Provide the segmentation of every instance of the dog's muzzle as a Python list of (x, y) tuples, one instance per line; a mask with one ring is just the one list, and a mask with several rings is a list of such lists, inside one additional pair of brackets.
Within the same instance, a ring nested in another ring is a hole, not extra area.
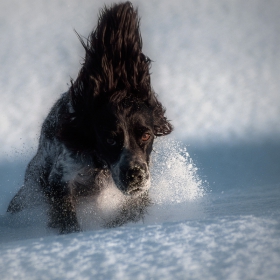
[(122, 190), (125, 194), (132, 195), (137, 194), (147, 190), (149, 186), (149, 178), (150, 176), (147, 164), (143, 163), (136, 163), (127, 168), (120, 168), (120, 178)]

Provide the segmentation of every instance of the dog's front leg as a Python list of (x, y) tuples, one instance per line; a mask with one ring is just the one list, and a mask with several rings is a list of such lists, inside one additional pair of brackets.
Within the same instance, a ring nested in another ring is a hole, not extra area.
[(71, 197), (69, 196), (63, 196), (61, 197), (56, 195), (56, 196), (51, 197), (51, 202), (50, 204), (51, 206), (49, 214), (50, 221), (49, 222), (49, 226), (51, 227), (58, 228), (60, 233), (64, 234), (81, 231), (78, 223), (74, 204)]
[(77, 232), (81, 230), (77, 219), (75, 205), (76, 207), (76, 201), (71, 184), (67, 182), (63, 182), (60, 177), (60, 176), (51, 174), (51, 178), (50, 183), (48, 190), (46, 194), (49, 201), (50, 206), (49, 213), (49, 226), (54, 228), (58, 228), (61, 234), (71, 233), (73, 232)]

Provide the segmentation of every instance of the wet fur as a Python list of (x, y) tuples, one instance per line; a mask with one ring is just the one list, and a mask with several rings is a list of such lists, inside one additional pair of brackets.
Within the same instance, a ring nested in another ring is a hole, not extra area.
[[(13, 213), (18, 212), (39, 202), (41, 195), (49, 206), (49, 226), (59, 229), (60, 233), (67, 233), (81, 230), (77, 216), (77, 208), (82, 198), (92, 198), (92, 203), (97, 203), (99, 196), (105, 192), (112, 193), (108, 185), (115, 187), (122, 198), (114, 216), (103, 222), (103, 226), (117, 226), (129, 221), (136, 221), (142, 218), (150, 201), (148, 193), (150, 177), (149, 168), (150, 155), (155, 137), (167, 135), (172, 131), (172, 127), (165, 117), (165, 111), (151, 87), (149, 71), (151, 60), (142, 53), (142, 41), (139, 29), (139, 21), (137, 13), (133, 8), (131, 3), (127, 2), (106, 7), (101, 11), (96, 29), (91, 33), (86, 42), (79, 37), (86, 53), (83, 65), (76, 80), (71, 82), (71, 86), (67, 92), (63, 94), (53, 107), (43, 124), (37, 153), (28, 166), (26, 171), (24, 185), (11, 201), (7, 211)], [(143, 140), (148, 133), (149, 139)]]

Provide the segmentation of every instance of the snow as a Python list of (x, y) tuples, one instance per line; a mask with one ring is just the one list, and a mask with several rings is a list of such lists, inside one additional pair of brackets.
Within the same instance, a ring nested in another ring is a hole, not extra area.
[(5, 213), (9, 202), (23, 182), (24, 170), (36, 148), (41, 124), (53, 103), (68, 88), (70, 77), (76, 78), (83, 55), (83, 50), (73, 30), (86, 37), (96, 23), (97, 14), (103, 3), (85, 0), (60, 1), (26, 0), (5, 0), (0, 2), (0, 28), (1, 34), (0, 59), (1, 66), (0, 83), (0, 268), (1, 279), (213, 279), (279, 279), (280, 271), (280, 163), (280, 128), (279, 124), (280, 110), (280, 48), (280, 2), (276, 0), (263, 1), (259, 0), (171, 1), (132, 1), (139, 9), (145, 53), (153, 60), (152, 73), (153, 86), (167, 110), (168, 117), (176, 127), (172, 136), (158, 141), (155, 145), (152, 160), (152, 178), (151, 195), (154, 203), (143, 221), (112, 229), (105, 229), (95, 225), (88, 216), (84, 221), (84, 233), (59, 236), (56, 231), (47, 228), (45, 208), (26, 211), (13, 216)]
[[(279, 234), (275, 221), (247, 216), (243, 216), (237, 219), (227, 218), (210, 221), (175, 223), (160, 225), (129, 227), (123, 228), (48, 238), (11, 243), (1, 246), (1, 259), (2, 275), (9, 275), (6, 279), (39, 279), (67, 279), (202, 279), (276, 279), (279, 274), (279, 239), (275, 233)], [(222, 269), (216, 270), (217, 265)]]

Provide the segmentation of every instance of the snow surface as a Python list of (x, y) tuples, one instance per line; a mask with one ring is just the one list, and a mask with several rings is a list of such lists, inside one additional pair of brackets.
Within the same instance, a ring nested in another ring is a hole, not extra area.
[[(230, 218), (216, 219), (210, 221), (198, 222), (170, 223), (170, 224), (123, 228), (48, 238), (11, 243), (1, 246), (1, 259), (2, 275), (6, 279), (278, 279), (279, 273), (279, 227), (277, 230), (275, 221), (248, 216), (242, 216), (237, 219)], [(217, 271), (216, 267), (222, 268)]]
[[(231, 176), (241, 176), (243, 184), (230, 178), (227, 184), (223, 174), (214, 175), (218, 169), (222, 172), (229, 169), (223, 166), (225, 161), (231, 164), (240, 164), (240, 153), (246, 159), (241, 148), (234, 148), (223, 158), (214, 159), (218, 149), (214, 149), (209, 157), (209, 151), (195, 150), (203, 162), (204, 171), (198, 170), (184, 148), (176, 141), (168, 139), (156, 144), (152, 169), (154, 181), (151, 188), (151, 193), (154, 205), (150, 207), (147, 215), (143, 221), (112, 229), (95, 228), (90, 220), (84, 233), (58, 236), (56, 231), (47, 228), (45, 213), (39, 210), (23, 212), (17, 215), (5, 214), (6, 207), (15, 190), (11, 191), (12, 184), (1, 183), (3, 201), (0, 218), (0, 267), (1, 279), (174, 279), (279, 279), (280, 267), (280, 223), (279, 219), (280, 211), (280, 168), (279, 163), (280, 149), (275, 150), (276, 158), (264, 157), (270, 151), (264, 145), (258, 154), (259, 145), (252, 149), (245, 148), (252, 162), (246, 160), (247, 168), (234, 169), (227, 173)], [(259, 170), (264, 170), (267, 163), (277, 167), (272, 170), (263, 172), (272, 179), (257, 175)], [(202, 172), (211, 180), (215, 178), (216, 182), (208, 182), (214, 188), (210, 190), (208, 185), (197, 175)], [(21, 182), (20, 172), (16, 171), (18, 178), (12, 177), (11, 171), (7, 176)], [(258, 179), (258, 184), (248, 184), (248, 178)], [(262, 159), (258, 168), (250, 166)], [(262, 184), (261, 178), (265, 178), (265, 184)], [(275, 179), (278, 183), (272, 184)]]
[(24, 171), (28, 162), (36, 149), (40, 126), (53, 103), (68, 87), (70, 77), (76, 78), (84, 52), (73, 30), (86, 37), (96, 23), (97, 14), (102, 5), (112, 1), (66, 0), (53, 1), (33, 0), (5, 0), (0, 2), (0, 31), (1, 35), (0, 56), (1, 69), (0, 78), (1, 98), (0, 109), (0, 279), (257, 279), (280, 279), (280, 128), (279, 124), (280, 112), (280, 31), (280, 2), (276, 0), (263, 1), (259, 0), (216, 0), (132, 1), (138, 7), (142, 19), (141, 26), (145, 52), (154, 62), (152, 66), (152, 79), (154, 88), (167, 109), (167, 114), (176, 128), (171, 138), (159, 139), (153, 152), (151, 193), (154, 203), (143, 221), (113, 229), (102, 229), (87, 219), (83, 233), (58, 236), (56, 231), (47, 228), (44, 207), (14, 215), (5, 214), (8, 204), (23, 182)]

